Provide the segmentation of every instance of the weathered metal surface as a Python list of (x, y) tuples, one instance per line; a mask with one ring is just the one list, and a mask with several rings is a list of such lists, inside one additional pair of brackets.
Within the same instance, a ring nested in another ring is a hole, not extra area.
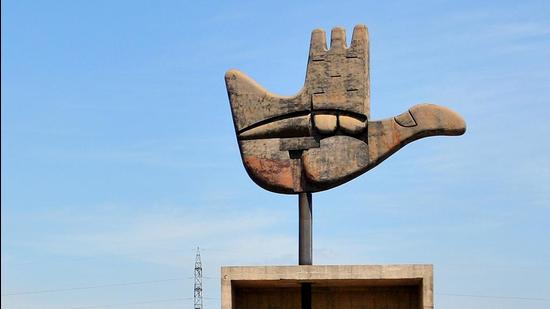
[(325, 31), (318, 29), (312, 32), (309, 56), (304, 87), (295, 95), (290, 97), (279, 96), (269, 92), (239, 70), (229, 70), (225, 77), (235, 128), (244, 165), (251, 178), (259, 185), (268, 190), (279, 193), (315, 192), (329, 189), (344, 183), (364, 173), (410, 142), (425, 137), (437, 135), (460, 135), (465, 132), (466, 124), (460, 115), (447, 108), (430, 104), (420, 104), (393, 118), (375, 121), (370, 120), (369, 52), (368, 33), (366, 26), (360, 25), (354, 29), (350, 46), (346, 46), (345, 31), (341, 28), (334, 28), (331, 33), (330, 48), (327, 49)]

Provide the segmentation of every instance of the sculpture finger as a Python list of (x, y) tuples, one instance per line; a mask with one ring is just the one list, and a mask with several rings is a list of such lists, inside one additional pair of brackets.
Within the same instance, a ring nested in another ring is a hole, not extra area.
[(361, 52), (368, 52), (368, 44), (369, 40), (368, 35), (368, 28), (364, 25), (356, 25), (354, 28), (352, 36), (352, 40), (350, 45), (350, 49)]
[(350, 48), (346, 48), (346, 34), (344, 29), (340, 27), (332, 28), (330, 50), (311, 54), (308, 63), (305, 88), (311, 94), (312, 110), (339, 110), (369, 117), (370, 113), (369, 71), (368, 64), (368, 35), (366, 26), (356, 26), (354, 32), (354, 39)]
[(307, 114), (310, 110), (310, 105), (308, 101), (303, 99), (300, 93), (292, 97), (287, 97), (281, 96), (271, 93), (257, 83), (245, 74), (237, 70), (229, 70), (225, 76), (225, 80), (231, 106), (235, 127), (238, 133), (256, 126), (266, 123), (283, 116), (291, 114)]
[(309, 53), (310, 57), (313, 56), (317, 56), (325, 53), (327, 49), (326, 42), (326, 35), (324, 30), (322, 29), (314, 29), (311, 34), (310, 49)]
[(346, 48), (346, 33), (344, 28), (340, 27), (336, 27), (332, 29), (331, 34), (331, 39), (330, 48), (332, 51), (336, 51), (343, 50)]

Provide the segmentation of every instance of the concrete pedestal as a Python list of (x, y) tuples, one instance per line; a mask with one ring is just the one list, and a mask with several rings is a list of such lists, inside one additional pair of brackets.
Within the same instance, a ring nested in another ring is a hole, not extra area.
[(221, 282), (222, 288), (221, 305), (222, 309), (300, 309), (300, 284), (307, 282), (312, 284), (312, 308), (319, 309), (375, 309), (379, 308), (390, 309), (433, 309), (433, 265), (304, 265), (300, 266), (221, 267)]

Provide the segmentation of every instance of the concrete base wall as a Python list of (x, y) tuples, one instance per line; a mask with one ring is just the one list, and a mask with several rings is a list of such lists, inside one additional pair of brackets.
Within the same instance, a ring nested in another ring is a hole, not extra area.
[(402, 309), (433, 309), (433, 270), (432, 265), (335, 265), (328, 266), (315, 265), (311, 266), (273, 266), (251, 267), (222, 267), (221, 273), (222, 295), (222, 309), (300, 309), (300, 284), (304, 282), (312, 283), (312, 307), (316, 309), (363, 309), (367, 308)]

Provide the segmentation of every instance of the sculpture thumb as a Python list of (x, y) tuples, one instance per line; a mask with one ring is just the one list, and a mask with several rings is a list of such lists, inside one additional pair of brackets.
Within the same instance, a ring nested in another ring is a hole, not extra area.
[(466, 124), (463, 118), (457, 113), (449, 108), (432, 104), (418, 104), (409, 109), (410, 110), (390, 119), (369, 122), (368, 127), (369, 161), (368, 169), (372, 168), (410, 142), (426, 137), (439, 135), (454, 136), (465, 134), (466, 128)]
[(321, 140), (319, 148), (310, 149), (303, 154), (303, 166), (306, 178), (311, 187), (316, 191), (329, 189), (355, 178), (373, 168), (394, 153), (412, 141), (425, 137), (439, 135), (460, 135), (464, 133), (466, 126), (465, 122), (459, 114), (445, 107), (429, 104), (420, 104), (413, 107), (408, 111), (392, 118), (379, 121), (368, 121), (368, 135), (363, 140), (343, 135), (332, 136)]

